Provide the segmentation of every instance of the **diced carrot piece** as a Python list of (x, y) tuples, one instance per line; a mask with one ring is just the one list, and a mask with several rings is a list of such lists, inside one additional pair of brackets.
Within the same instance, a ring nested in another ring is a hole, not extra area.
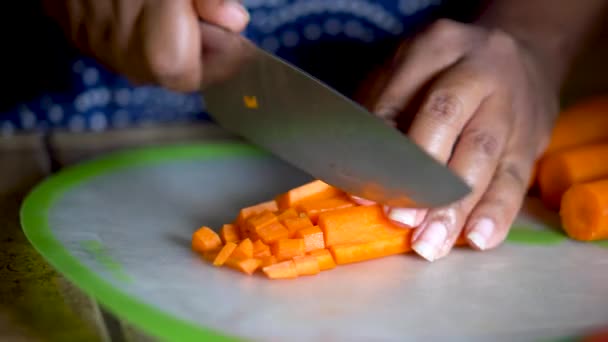
[(259, 237), (264, 243), (269, 245), (279, 240), (289, 238), (289, 231), (280, 223), (277, 222), (263, 227), (258, 230), (257, 233)]
[(459, 236), (456, 242), (455, 241), (455, 246), (467, 246), (468, 244), (468, 240), (464, 232), (464, 230)]
[(238, 227), (234, 224), (224, 224), (220, 230), (220, 235), (221, 239), (223, 242), (225, 244), (229, 242), (236, 242), (240, 240), (239, 231)]
[(307, 216), (311, 219), (313, 223), (316, 223), (319, 215), (324, 212), (345, 208), (352, 207), (356, 204), (349, 200), (344, 196), (340, 197), (336, 197), (319, 200), (310, 200), (302, 202), (298, 206), (298, 210), (299, 210), (307, 214)]
[(244, 231), (246, 232), (247, 236), (253, 239), (258, 239), (259, 235), (257, 234), (258, 230), (265, 226), (278, 222), (276, 215), (269, 211), (263, 211), (263, 212), (252, 216), (246, 220)]
[(298, 276), (315, 275), (319, 273), (320, 269), (318, 261), (316, 257), (312, 256), (300, 256), (292, 258), (295, 265)]
[(290, 218), (295, 218), (299, 216), (299, 215), (295, 208), (289, 208), (283, 211), (277, 216), (278, 220), (282, 222), (284, 220)]
[(261, 265), (261, 259), (251, 258), (243, 259), (239, 258), (229, 257), (225, 264), (227, 266), (240, 271), (249, 275), (253, 274)]
[(267, 266), (262, 269), (262, 270), (268, 278), (273, 279), (291, 279), (299, 277), (297, 271), (295, 264), (292, 259), (278, 263)]
[(410, 241), (410, 235), (395, 236), (374, 241), (361, 244), (352, 244), (331, 246), (330, 250), (337, 264), (341, 265), (374, 259), (408, 252), (411, 250)]
[(216, 266), (222, 266), (226, 261), (233, 253), (236, 248), (237, 248), (237, 244), (233, 242), (228, 242), (220, 251), (213, 260), (213, 264)]
[(219, 253), (219, 250), (212, 250), (210, 251), (206, 251), (202, 253), (203, 259), (205, 259), (207, 261), (211, 262), (216, 258)]
[(254, 205), (246, 208), (241, 209), (238, 216), (236, 220), (237, 225), (243, 226), (246, 220), (253, 215), (255, 215), (267, 211), (274, 212), (278, 210), (277, 203), (273, 200)]
[(551, 209), (558, 209), (563, 195), (566, 190), (575, 184), (593, 181), (608, 177), (608, 147), (608, 143), (586, 145), (570, 148), (563, 151), (553, 153), (543, 158), (539, 168), (538, 178), (542, 201)]
[(202, 253), (203, 252), (215, 250), (220, 248), (222, 244), (221, 240), (217, 233), (210, 228), (204, 226), (199, 229), (193, 233), (192, 240), (192, 250)]
[(392, 223), (386, 218), (382, 209), (379, 205), (372, 205), (368, 206), (358, 206), (331, 211), (320, 214), (319, 219), (319, 226), (323, 232), (325, 240), (325, 246), (330, 247), (335, 245), (363, 243), (390, 237), (407, 235), (410, 229), (401, 228)]
[(299, 203), (306, 200), (313, 200), (311, 199), (319, 200), (336, 196), (342, 194), (342, 191), (320, 180), (316, 180), (290, 190), (287, 192), (276, 197), (276, 201), (279, 209), (284, 210), (295, 206)]
[(303, 239), (305, 244), (305, 251), (310, 252), (314, 250), (321, 249), (325, 248), (324, 238), (322, 230), (317, 226), (310, 226), (312, 227), (305, 228), (297, 231), (295, 237)]
[(598, 181), (578, 184), (573, 186), (564, 194), (561, 205), (560, 214), (563, 228), (567, 235), (575, 240), (584, 241), (592, 241), (608, 239), (608, 179)]
[(332, 255), (330, 251), (326, 249), (320, 249), (312, 251), (308, 254), (315, 257), (316, 257), (321, 271), (328, 270), (335, 268), (336, 266), (335, 262)]
[(277, 263), (277, 260), (275, 256), (267, 256), (261, 258), (261, 267), (266, 267)]
[(253, 244), (249, 238), (246, 239), (241, 241), (230, 256), (232, 258), (242, 259), (246, 259), (253, 258)]
[(306, 216), (301, 216), (303, 217), (289, 218), (284, 220), (283, 222), (284, 226), (288, 229), (290, 237), (294, 236), (295, 233), (299, 230), (310, 227), (313, 227), (313, 224), (310, 219)]
[(294, 257), (299, 256), (305, 255), (305, 247), (303, 239), (282, 239), (273, 244), (271, 248), (272, 254), (280, 261), (291, 259)]
[(256, 240), (253, 244), (253, 257), (257, 258), (261, 258), (266, 257), (271, 255), (270, 247), (262, 242), (261, 240)]

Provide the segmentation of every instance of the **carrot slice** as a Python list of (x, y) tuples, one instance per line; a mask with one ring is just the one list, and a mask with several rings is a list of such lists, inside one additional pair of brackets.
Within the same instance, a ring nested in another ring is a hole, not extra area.
[(591, 241), (608, 239), (608, 179), (605, 179), (597, 181), (578, 184), (571, 187), (563, 196), (560, 212), (563, 227), (568, 236), (574, 239), (582, 241)]
[(309, 255), (316, 257), (321, 271), (328, 270), (332, 269), (336, 267), (336, 264), (330, 251), (326, 249), (318, 249), (320, 250), (315, 250), (309, 253)]
[(212, 261), (214, 266), (222, 266), (226, 261), (232, 254), (237, 247), (237, 244), (233, 242), (228, 242), (215, 256), (211, 261)]
[(305, 247), (303, 239), (282, 239), (273, 244), (271, 248), (272, 254), (280, 261), (291, 259), (294, 257), (299, 256), (305, 255)]
[(295, 208), (288, 208), (280, 213), (277, 217), (280, 222), (284, 221), (286, 219), (290, 218), (294, 218), (299, 217), (299, 215)]
[(240, 271), (246, 274), (250, 275), (254, 273), (261, 265), (261, 260), (254, 258), (249, 258), (245, 259), (237, 258), (231, 256), (227, 259), (225, 264), (229, 267)]
[(263, 273), (270, 279), (291, 279), (299, 277), (297, 271), (295, 264), (292, 260), (288, 260), (268, 266), (267, 266), (262, 269)]
[(253, 244), (249, 238), (246, 239), (241, 241), (230, 256), (230, 258), (245, 259), (253, 258)]
[(306, 214), (312, 221), (312, 222), (316, 223), (319, 215), (324, 212), (345, 208), (351, 207), (355, 205), (352, 201), (349, 200), (344, 196), (340, 197), (336, 197), (319, 200), (308, 200), (303, 202), (298, 205), (298, 209)]
[(270, 247), (262, 242), (261, 240), (256, 240), (253, 244), (253, 257), (257, 258), (261, 258), (266, 257), (271, 255)]
[(310, 252), (319, 249), (325, 248), (324, 238), (322, 230), (317, 226), (310, 226), (312, 227), (305, 228), (297, 231), (295, 237), (300, 238), (304, 240), (305, 248), (305, 252)]
[(260, 213), (266, 211), (274, 212), (278, 210), (277, 203), (273, 200), (272, 200), (241, 209), (235, 223), (239, 226), (243, 226), (248, 218), (252, 216)]
[(315, 275), (319, 273), (320, 269), (318, 261), (316, 257), (312, 256), (300, 256), (292, 258), (295, 265), (298, 276)]
[(258, 230), (257, 233), (259, 237), (264, 243), (269, 245), (273, 243), (282, 239), (285, 239), (289, 237), (289, 231), (280, 223), (277, 222), (263, 227)]
[(224, 224), (220, 230), (220, 237), (223, 243), (225, 244), (229, 242), (236, 242), (240, 240), (239, 231), (238, 227), (234, 224)]
[(320, 180), (316, 180), (290, 190), (287, 192), (276, 197), (276, 202), (280, 210), (284, 210), (292, 207), (296, 207), (297, 204), (303, 201), (312, 199), (319, 200), (336, 196), (342, 193), (340, 190)]
[(539, 183), (542, 201), (550, 208), (555, 209), (559, 208), (562, 196), (567, 189), (574, 184), (598, 180), (603, 178), (608, 177), (608, 144), (596, 144), (578, 147), (574, 147), (561, 152), (557, 152), (545, 157), (540, 165), (539, 174)]
[(192, 240), (192, 248), (193, 250), (201, 253), (218, 249), (221, 247), (222, 243), (220, 238), (217, 233), (210, 228), (205, 226), (203, 226), (193, 233)]
[(277, 260), (275, 256), (267, 256), (261, 258), (261, 267), (266, 267), (277, 263)]
[(320, 214), (319, 219), (319, 226), (323, 232), (325, 240), (325, 246), (329, 247), (335, 245), (359, 243), (363, 243), (394, 236), (400, 236), (407, 235), (409, 230), (398, 227), (390, 222), (385, 216), (382, 209), (379, 205), (372, 205), (368, 206), (358, 206), (331, 211)]
[(354, 244), (331, 246), (330, 250), (337, 264), (341, 265), (369, 260), (408, 252), (411, 250), (410, 239), (410, 235), (395, 236), (361, 244)]
[(284, 220), (283, 222), (284, 226), (288, 229), (290, 237), (294, 236), (295, 233), (299, 230), (310, 227), (314, 227), (312, 221), (307, 217), (309, 216), (303, 216), (301, 217), (289, 218)]

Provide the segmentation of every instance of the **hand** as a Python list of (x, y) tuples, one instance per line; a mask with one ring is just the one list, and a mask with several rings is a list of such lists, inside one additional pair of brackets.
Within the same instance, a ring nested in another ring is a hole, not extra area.
[(161, 86), (178, 91), (193, 91), (198, 89), (206, 74), (204, 68), (202, 54), (205, 42), (201, 38), (199, 23), (201, 19), (236, 32), (243, 30), (250, 19), (246, 11), (237, 1), (225, 0), (72, 0), (63, 1), (43, 0), (48, 13), (58, 21), (76, 46), (85, 53), (90, 54), (110, 69), (123, 75), (135, 83), (140, 84), (147, 83)]
[(432, 261), (447, 255), (463, 230), (471, 246), (479, 250), (494, 248), (503, 241), (522, 204), (534, 162), (548, 142), (553, 122), (558, 112), (558, 83), (535, 53), (504, 32), (444, 20), (440, 20), (423, 33), (403, 45), (390, 67), (384, 70), (366, 91), (364, 104), (381, 117), (407, 131), (410, 138), (422, 147), (432, 156), (449, 167), (473, 188), (473, 192), (465, 198), (448, 206), (426, 210), (401, 208), (387, 208), (388, 217), (395, 221), (415, 228), (412, 243), (413, 249), (427, 260)]

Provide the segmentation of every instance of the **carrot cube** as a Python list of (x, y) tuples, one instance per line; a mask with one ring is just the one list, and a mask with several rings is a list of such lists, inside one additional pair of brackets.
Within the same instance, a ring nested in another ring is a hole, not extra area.
[(324, 238), (322, 230), (317, 226), (312, 226), (307, 228), (302, 229), (296, 232), (296, 238), (301, 238), (304, 240), (305, 248), (305, 252), (310, 252), (314, 250), (321, 249), (325, 248)]
[(253, 244), (253, 257), (257, 258), (261, 258), (269, 256), (271, 256), (270, 247), (262, 242), (261, 240), (256, 240)]
[(384, 257), (391, 255), (405, 253), (411, 251), (410, 240), (410, 235), (395, 236), (370, 242), (359, 244), (352, 244), (331, 246), (330, 250), (337, 264), (340, 265)]
[(319, 200), (336, 196), (342, 194), (342, 191), (320, 180), (316, 180), (290, 190), (287, 192), (276, 197), (276, 201), (277, 205), (280, 210), (285, 210), (289, 208), (294, 207), (299, 203), (306, 200)]
[(290, 218), (294, 218), (299, 216), (298, 212), (293, 208), (289, 208), (283, 211), (277, 216), (278, 220), (282, 222), (284, 220)]
[(261, 260), (254, 258), (241, 259), (239, 258), (229, 257), (226, 261), (226, 265), (231, 268), (238, 270), (246, 274), (251, 275), (259, 268), (261, 264)]
[(253, 258), (253, 244), (249, 238), (246, 239), (241, 241), (238, 245), (234, 250), (230, 256), (230, 258), (245, 259)]
[(268, 278), (273, 279), (288, 279), (297, 278), (298, 276), (297, 270), (295, 264), (292, 260), (288, 260), (283, 262), (278, 263), (268, 266), (264, 267), (262, 270)]
[(267, 211), (274, 212), (278, 210), (276, 201), (272, 200), (241, 209), (238, 216), (236, 220), (237, 225), (242, 226), (244, 225), (246, 220), (250, 217), (257, 214)]
[(279, 240), (289, 238), (289, 231), (281, 223), (275, 222), (261, 228), (257, 232), (260, 239), (266, 244), (271, 244)]
[(305, 201), (298, 205), (298, 209), (303, 212), (307, 214), (313, 222), (317, 222), (319, 215), (324, 212), (340, 209), (351, 207), (353, 207), (355, 204), (344, 196), (338, 197), (329, 198), (321, 200)]
[(216, 250), (220, 248), (222, 244), (221, 240), (217, 233), (210, 228), (204, 226), (199, 229), (193, 233), (192, 240), (192, 248), (193, 250), (201, 253), (209, 251)]
[(226, 261), (233, 253), (236, 248), (237, 248), (237, 244), (233, 242), (228, 242), (219, 252), (213, 260), (213, 264), (216, 266), (222, 266)]
[(303, 239), (282, 239), (273, 244), (271, 248), (273, 255), (280, 261), (291, 259), (294, 257), (299, 256), (305, 255), (305, 247)]
[(261, 267), (266, 267), (277, 263), (277, 260), (275, 256), (266, 256), (261, 258)]
[(298, 276), (311, 275), (317, 275), (320, 271), (319, 264), (317, 258), (313, 256), (300, 256), (292, 258), (295, 265)]
[(313, 227), (313, 224), (311, 220), (306, 216), (290, 218), (284, 220), (283, 222), (284, 226), (288, 229), (290, 237), (294, 235), (298, 230), (310, 227)]
[(328, 270), (332, 269), (336, 267), (336, 264), (330, 251), (326, 249), (319, 249), (313, 251), (308, 254), (315, 257), (316, 257), (321, 271)]
[(234, 224), (224, 224), (220, 230), (220, 237), (224, 244), (225, 244), (229, 242), (236, 242), (240, 240), (239, 231), (238, 227)]

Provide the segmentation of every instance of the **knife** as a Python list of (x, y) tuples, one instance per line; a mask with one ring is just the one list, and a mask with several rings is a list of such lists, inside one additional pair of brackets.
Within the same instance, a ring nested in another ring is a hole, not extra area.
[(470, 187), (449, 169), (437, 161), (395, 128), (391, 127), (364, 108), (293, 65), (261, 49), (244, 37), (203, 22), (202, 29), (206, 50), (204, 63), (208, 82), (204, 83), (201, 92), (208, 114), (222, 127), (270, 152), (279, 158), (311, 175), (350, 194), (393, 207), (430, 208), (443, 206), (463, 198), (471, 191)]

